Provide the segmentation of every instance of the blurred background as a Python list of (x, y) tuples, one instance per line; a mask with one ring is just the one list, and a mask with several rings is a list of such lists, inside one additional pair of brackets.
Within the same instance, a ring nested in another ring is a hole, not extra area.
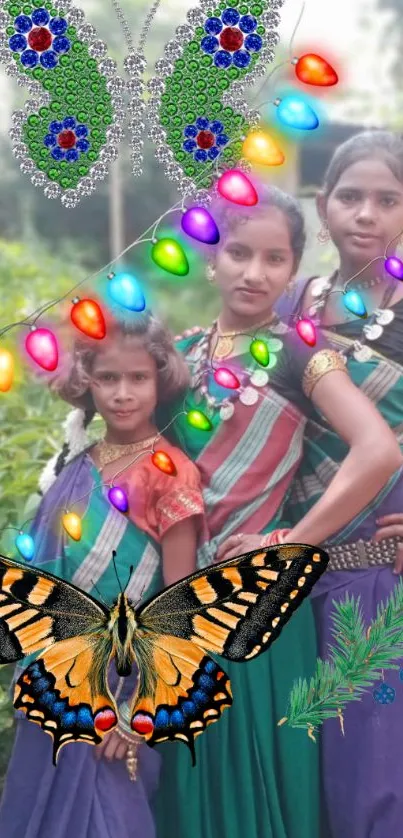
[[(178, 199), (174, 186), (165, 179), (148, 140), (141, 179), (131, 176), (128, 144), (121, 144), (121, 154), (108, 180), (74, 210), (64, 209), (59, 202), (47, 200), (22, 172), (12, 154), (8, 135), (12, 110), (22, 107), (29, 95), (3, 72), (0, 78), (0, 328), (26, 315), (40, 305), (64, 292), (115, 257)], [(282, 168), (259, 173), (264, 179), (297, 194), (303, 202), (310, 238), (300, 273), (305, 276), (330, 270), (334, 257), (331, 246), (319, 246), (316, 237), (320, 225), (316, 216), (314, 197), (333, 149), (354, 133), (371, 126), (401, 130), (403, 126), (403, 89), (401, 83), (401, 59), (403, 44), (403, 0), (341, 0), (331, 4), (318, 0), (306, 0), (303, 17), (294, 41), (293, 56), (315, 51), (327, 58), (339, 72), (340, 84), (321, 93), (321, 107), (327, 118), (317, 131), (305, 133), (298, 142), (284, 142), (287, 161)], [(0, 552), (12, 552), (15, 533), (3, 529), (8, 526), (19, 527), (30, 515), (37, 502), (36, 488), (38, 476), (45, 462), (59, 449), (67, 407), (49, 394), (43, 384), (36, 380), (27, 366), (19, 370), (16, 384), (8, 394), (0, 393)], [(133, 271), (175, 333), (195, 324), (206, 325), (216, 313), (216, 298), (204, 276), (204, 267), (197, 255), (192, 258), (190, 275), (183, 280), (167, 279), (151, 261), (145, 244), (128, 253), (124, 266)], [(146, 52), (151, 76), (154, 63), (191, 6), (188, 0), (162, 0), (149, 36)], [(108, 0), (86, 0), (80, 6), (120, 66), (125, 56), (124, 41)], [(0, 668), (0, 787), (6, 770), (12, 736), (12, 714), (7, 692), (11, 674), (9, 667)], [(289, 42), (303, 4), (298, 0), (286, 0), (281, 12), (280, 41), (272, 67), (289, 57)], [(262, 89), (260, 80), (258, 102), (281, 95), (282, 85), (298, 87), (285, 67)], [(141, 0), (123, 0), (122, 6), (134, 34), (139, 33), (148, 9)], [(269, 126), (274, 107), (268, 105), (262, 112)], [(16, 347), (18, 338), (13, 332), (6, 344), (8, 348)], [(250, 101), (257, 92), (250, 88)]]

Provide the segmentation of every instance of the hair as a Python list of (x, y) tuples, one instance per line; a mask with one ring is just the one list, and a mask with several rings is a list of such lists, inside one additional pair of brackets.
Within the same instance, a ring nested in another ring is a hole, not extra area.
[[(185, 361), (176, 349), (170, 333), (166, 327), (149, 312), (144, 312), (129, 320), (111, 320), (106, 327), (109, 341), (119, 337), (134, 337), (140, 339), (144, 348), (155, 361), (157, 369), (157, 380), (158, 402), (165, 403), (174, 400), (184, 392), (189, 384), (190, 374)], [(68, 403), (85, 411), (87, 426), (96, 412), (89, 386), (89, 380), (97, 354), (101, 347), (100, 343), (79, 338), (75, 342), (72, 352), (65, 358), (64, 370), (51, 382), (51, 389)]]
[(346, 169), (358, 162), (369, 159), (379, 159), (385, 163), (399, 182), (403, 183), (403, 140), (401, 136), (387, 131), (379, 130), (368, 130), (355, 135), (343, 143), (334, 153), (327, 168), (324, 178), (322, 191), (326, 198), (331, 194)]
[(269, 208), (274, 207), (281, 211), (286, 218), (289, 228), (292, 249), (297, 267), (300, 262), (305, 248), (306, 240), (305, 222), (300, 202), (287, 193), (274, 186), (258, 186), (254, 185), (258, 192), (259, 202), (253, 209), (231, 206), (223, 199), (218, 199), (212, 206), (212, 214), (220, 229), (221, 239), (240, 224), (252, 219), (259, 214), (263, 214)]

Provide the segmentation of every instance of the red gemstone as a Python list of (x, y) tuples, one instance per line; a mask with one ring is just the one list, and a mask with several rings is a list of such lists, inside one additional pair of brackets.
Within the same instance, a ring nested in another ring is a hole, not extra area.
[(202, 149), (207, 149), (211, 148), (214, 144), (215, 140), (214, 135), (211, 131), (205, 130), (199, 132), (196, 138), (197, 145)]
[(115, 726), (117, 722), (117, 718), (115, 713), (112, 709), (108, 707), (96, 713), (94, 720), (94, 724), (95, 728), (101, 731), (108, 731)]
[(142, 713), (137, 713), (133, 717), (131, 721), (131, 728), (136, 732), (141, 735), (146, 735), (152, 733), (154, 729), (154, 725), (151, 717)]
[(244, 37), (241, 31), (236, 27), (226, 27), (222, 32), (219, 39), (221, 47), (226, 51), (233, 52), (241, 48), (243, 44)]
[(73, 130), (65, 130), (60, 132), (58, 136), (57, 141), (59, 145), (62, 149), (71, 149), (75, 146), (76, 142), (76, 136)]
[(48, 29), (44, 27), (39, 27), (32, 29), (28, 36), (28, 43), (31, 48), (32, 49), (39, 52), (42, 52), (46, 50), (51, 46), (52, 40), (52, 36)]

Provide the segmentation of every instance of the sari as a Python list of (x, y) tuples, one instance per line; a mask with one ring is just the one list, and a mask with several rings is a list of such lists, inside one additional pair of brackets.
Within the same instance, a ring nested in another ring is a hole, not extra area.
[[(136, 782), (130, 780), (124, 760), (96, 759), (94, 746), (81, 741), (62, 747), (56, 768), (52, 763), (52, 740), (40, 728), (18, 713), (16, 738), (9, 766), (0, 812), (0, 836), (6, 838), (155, 838), (155, 828), (150, 801), (158, 785), (160, 755), (142, 742), (137, 749), (138, 764)], [(33, 565), (52, 573), (112, 605), (120, 592), (118, 577), (124, 587), (131, 565), (134, 571), (126, 588), (126, 595), (135, 603), (153, 596), (163, 588), (160, 545), (153, 535), (157, 503), (148, 510), (141, 501), (152, 491), (157, 501), (156, 486), (161, 501), (168, 478), (153, 467), (148, 472), (145, 464), (140, 480), (148, 476), (148, 483), (140, 493), (136, 470), (137, 487), (119, 480), (134, 504), (137, 496), (139, 500), (138, 516), (141, 526), (117, 511), (108, 501), (101, 477), (86, 451), (68, 463), (42, 500), (31, 530), (36, 547)], [(160, 531), (168, 528), (174, 521), (195, 513), (179, 503), (177, 484), (159, 507)], [(137, 673), (134, 668), (130, 677), (118, 679), (113, 661), (108, 674), (109, 685), (118, 705), (131, 700), (136, 687)], [(60, 523), (60, 513), (72, 504), (82, 518), (82, 536), (79, 542), (68, 541)], [(180, 452), (166, 446), (176, 463), (180, 462), (180, 474), (186, 472), (186, 460)], [(197, 487), (189, 488), (193, 504), (197, 508)], [(112, 550), (116, 550), (117, 576), (112, 561)], [(17, 665), (17, 678), (29, 659)], [(196, 470), (190, 463), (194, 483)], [(188, 480), (181, 481), (181, 492)], [(200, 494), (199, 512), (203, 509)]]
[[(399, 771), (403, 748), (402, 705), (402, 683), (396, 670), (385, 673), (385, 682), (395, 690), (395, 700), (385, 705), (377, 703), (371, 691), (364, 694), (360, 701), (349, 704), (343, 712), (345, 737), (342, 733), (337, 719), (325, 720), (320, 733), (325, 814), (329, 824), (325, 827), (325, 838), (382, 838), (401, 834), (403, 819), (403, 799)], [(368, 361), (359, 361), (349, 353), (347, 365), (351, 379), (374, 403), (395, 434), (399, 444), (403, 447), (403, 301), (394, 306), (395, 319), (375, 343), (369, 344), (374, 354)], [(326, 651), (333, 638), (331, 616), (334, 611), (334, 602), (345, 598), (346, 594), (359, 598), (366, 624), (376, 616), (377, 606), (391, 595), (398, 579), (393, 572), (394, 555), (389, 553), (382, 566), (345, 570), (327, 571), (314, 588), (312, 596), (322, 658), (326, 656)], [(303, 460), (295, 479), (286, 505), (287, 515), (292, 523), (301, 519), (325, 490), (347, 452), (347, 445), (317, 416), (307, 423)], [(378, 528), (376, 521), (380, 517), (403, 510), (403, 475), (401, 471), (396, 474), (373, 502), (345, 528), (330, 539), (326, 546), (339, 545), (370, 541)], [(361, 333), (362, 324), (355, 321), (322, 331), (333, 347), (339, 351), (349, 349)], [(307, 282), (299, 282), (291, 298), (282, 300), (277, 310), (282, 317), (299, 312)]]
[[(317, 651), (313, 617), (309, 601), (305, 601), (294, 615), (272, 647), (254, 660), (242, 664), (219, 659), (232, 684), (233, 705), (195, 741), (196, 766), (192, 768), (190, 754), (181, 744), (159, 746), (163, 761), (160, 787), (155, 799), (158, 838), (202, 838), (319, 838), (319, 774), (318, 751), (307, 738), (301, 738), (295, 730), (276, 727), (284, 711), (290, 686), (294, 677), (310, 671), (314, 665)], [(213, 427), (210, 433), (188, 426), (183, 409), (207, 410), (197, 399), (197, 393), (190, 389), (174, 428), (176, 441), (198, 467), (201, 476), (206, 514), (205, 527), (198, 553), (198, 566), (204, 567), (214, 562), (218, 546), (234, 532), (263, 534), (288, 524), (283, 519), (283, 502), (300, 460), (309, 399), (304, 399), (300, 386), (307, 360), (314, 353), (307, 348), (296, 356), (286, 334), (279, 334), (281, 340), (269, 333), (269, 346), (278, 353), (277, 365), (271, 364), (269, 382), (259, 387), (260, 395), (253, 403), (237, 401), (231, 419), (227, 422), (218, 410), (208, 414)], [(177, 346), (184, 354), (192, 371), (198, 363), (202, 334), (178, 342)], [(242, 371), (251, 365), (251, 357), (231, 358), (231, 369)], [(208, 394), (218, 394), (220, 389), (209, 376)], [(164, 426), (170, 417), (164, 416)]]

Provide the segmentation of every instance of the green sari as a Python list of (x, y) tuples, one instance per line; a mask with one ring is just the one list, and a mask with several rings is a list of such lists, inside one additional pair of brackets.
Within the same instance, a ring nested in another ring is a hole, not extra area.
[[(192, 768), (190, 753), (180, 744), (165, 744), (158, 747), (163, 759), (161, 783), (155, 802), (158, 838), (233, 838), (319, 838), (319, 771), (317, 746), (299, 731), (276, 725), (286, 711), (289, 691), (295, 677), (310, 674), (316, 659), (316, 637), (310, 603), (304, 602), (273, 646), (255, 660), (241, 664), (220, 660), (220, 664), (230, 677), (234, 700), (232, 707), (195, 742), (196, 768)], [(218, 545), (234, 532), (264, 533), (288, 524), (282, 517), (282, 508), (287, 490), (300, 460), (305, 422), (302, 412), (270, 386), (260, 387), (261, 399), (249, 407), (237, 401), (231, 421), (223, 421), (218, 411), (210, 415), (214, 430), (209, 434), (190, 427), (184, 415), (180, 416), (174, 423), (176, 442), (197, 465), (201, 474), (206, 512), (206, 530), (198, 554), (198, 565), (203, 567), (213, 562)], [(179, 343), (191, 369), (200, 339), (199, 335)], [(185, 399), (186, 408), (206, 410), (191, 391)], [(214, 393), (214, 382), (209, 381), (209, 392)]]

